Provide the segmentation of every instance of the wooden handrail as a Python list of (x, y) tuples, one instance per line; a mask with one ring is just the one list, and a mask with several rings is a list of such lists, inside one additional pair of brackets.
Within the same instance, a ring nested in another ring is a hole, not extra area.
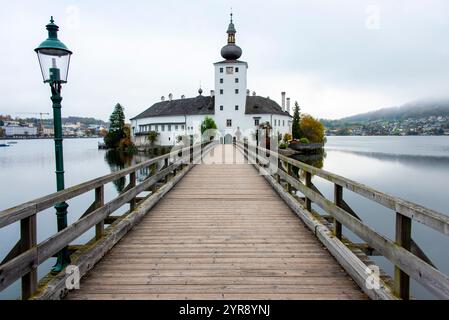
[[(365, 185), (322, 169), (320, 169), (277, 153), (273, 151), (258, 147), (263, 152), (259, 152), (258, 158), (263, 158), (263, 154), (266, 153), (279, 158), (279, 159), (292, 165), (304, 171), (322, 178), (360, 195), (368, 199), (378, 203), (392, 210), (410, 218), (446, 235), (449, 235), (449, 216), (446, 215), (412, 202), (393, 196), (387, 194)], [(255, 149), (255, 146), (250, 146), (249, 149)]]
[[(287, 182), (287, 189), (289, 193), (292, 186), (301, 192), (306, 198), (304, 206), (307, 211), (311, 212), (311, 202), (315, 203), (334, 218), (334, 233), (337, 239), (341, 239), (341, 224), (350, 230), (395, 265), (395, 284), (394, 291), (397, 296), (403, 299), (409, 299), (409, 277), (413, 278), (438, 297), (449, 299), (449, 277), (421, 258), (410, 252), (413, 242), (411, 238), (411, 221), (415, 220), (427, 225), (440, 226), (432, 228), (448, 235), (447, 229), (449, 217), (437, 212), (401, 199), (380, 192), (364, 185), (278, 154), (276, 152), (255, 146), (249, 147), (240, 143), (239, 146), (245, 155), (250, 156), (257, 167), (267, 176), (273, 175)], [(378, 233), (345, 209), (342, 188), (348, 189), (364, 196), (369, 199), (381, 204), (390, 204), (386, 206), (396, 211), (397, 220), (396, 225), (396, 239), (393, 241)], [(334, 201), (327, 200), (311, 183), (312, 173), (333, 183), (335, 187)], [(278, 170), (273, 174), (264, 168), (269, 162), (264, 155), (270, 155), (275, 157), (274, 162), (278, 163), (279, 159), (288, 163), (288, 171)], [(306, 171), (306, 179), (305, 184), (291, 174), (290, 165)], [(414, 219), (417, 215), (420, 219)]]

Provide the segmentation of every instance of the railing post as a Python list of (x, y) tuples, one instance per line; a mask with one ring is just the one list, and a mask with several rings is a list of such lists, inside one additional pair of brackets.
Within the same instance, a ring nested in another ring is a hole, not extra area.
[[(411, 230), (412, 222), (411, 218), (405, 216), (399, 213), (396, 213), (396, 235), (395, 239), (397, 244), (410, 252), (411, 242)], [(394, 279), (394, 289), (395, 295), (404, 300), (409, 300), (410, 296), (410, 279), (408, 275), (397, 266), (395, 266)]]
[[(130, 188), (132, 188), (136, 186), (136, 172), (134, 171), (135, 172), (131, 172), (129, 176), (130, 177), (130, 181), (129, 184)], [(135, 209), (136, 205), (136, 200), (134, 197), (130, 202), (130, 211), (133, 211)]]
[[(307, 188), (311, 189), (312, 183), (311, 184), (312, 177), (311, 173), (306, 171), (306, 176), (305, 183)], [(306, 207), (307, 210), (311, 212), (312, 202), (309, 198), (306, 197), (305, 201)]]
[[(168, 157), (164, 159), (164, 166), (166, 170), (169, 166), (169, 159)], [(169, 174), (168, 172), (164, 179), (165, 183), (167, 183), (169, 179)]]
[(248, 163), (249, 162), (248, 159), (248, 140), (246, 139), (244, 139), (244, 163)]
[[(20, 226), (21, 234), (21, 251), (22, 253), (32, 248), (37, 245), (36, 226), (36, 215), (33, 215), (21, 220)], [(22, 287), (22, 299), (25, 300), (29, 298), (34, 294), (37, 289), (37, 267), (33, 266), (32, 270), (28, 273), (22, 277), (21, 285)]]
[[(97, 209), (103, 206), (104, 206), (104, 185), (101, 186), (96, 188), (95, 191), (95, 209)], [(104, 220), (103, 220), (96, 225), (95, 232), (95, 236), (96, 240), (97, 240), (101, 239), (104, 233)]]
[(193, 164), (193, 157), (194, 159), (193, 154), (193, 138), (190, 138), (190, 149), (189, 147), (190, 153), (190, 164)]
[[(337, 184), (334, 184), (334, 202), (337, 206), (341, 208), (343, 205), (343, 187)], [(334, 234), (340, 241), (342, 238), (342, 225), (338, 220), (334, 218)]]
[[(278, 158), (277, 162), (278, 166), (277, 164), (277, 169), (278, 171), (281, 170), (282, 164), (281, 165), (281, 160)], [(281, 178), (279, 173), (276, 174), (277, 183), (280, 184), (281, 182)]]
[[(288, 176), (292, 177), (293, 175), (292, 171), (292, 167), (291, 163), (287, 162), (287, 172)], [(292, 187), (290, 183), (288, 181), (287, 184), (287, 192), (290, 194), (292, 191)]]

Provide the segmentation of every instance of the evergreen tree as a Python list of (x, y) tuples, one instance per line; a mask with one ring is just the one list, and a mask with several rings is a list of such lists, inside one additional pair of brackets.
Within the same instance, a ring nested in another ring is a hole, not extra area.
[(118, 103), (117, 103), (110, 117), (110, 126), (109, 131), (104, 140), (105, 144), (110, 148), (117, 148), (119, 143), (121, 139), (125, 137), (125, 133), (124, 129), (125, 125), (125, 121), (124, 108)]
[(124, 109), (120, 104), (121, 103), (117, 103), (115, 107), (113, 112), (110, 117), (110, 127), (109, 131), (119, 131), (123, 132), (125, 124), (125, 120)]
[(293, 139), (300, 139), (301, 134), (300, 123), (300, 107), (297, 101), (296, 100), (294, 110), (292, 128), (292, 135)]

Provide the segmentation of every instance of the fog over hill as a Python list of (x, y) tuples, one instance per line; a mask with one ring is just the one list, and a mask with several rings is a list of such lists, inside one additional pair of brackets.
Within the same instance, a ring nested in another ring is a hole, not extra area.
[(401, 120), (409, 118), (419, 118), (433, 116), (449, 116), (449, 96), (448, 98), (428, 99), (411, 102), (398, 107), (383, 108), (378, 110), (351, 116), (340, 119), (341, 122), (360, 122), (380, 120)]

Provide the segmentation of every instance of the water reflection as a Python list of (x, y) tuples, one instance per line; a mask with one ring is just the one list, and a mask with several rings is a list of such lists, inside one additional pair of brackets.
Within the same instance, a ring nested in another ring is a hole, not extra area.
[[(323, 148), (321, 150), (315, 153), (301, 154), (295, 154), (289, 157), (293, 159), (320, 169), (323, 168), (324, 163), (324, 159), (325, 159), (327, 155)], [(300, 170), (298, 167), (292, 166), (292, 172), (295, 177), (300, 178), (304, 178), (305, 176), (305, 172)], [(287, 167), (286, 163), (283, 164), (286, 170)]]
[[(105, 154), (105, 160), (111, 169), (111, 172), (119, 171), (128, 167), (132, 165), (133, 156), (131, 154), (117, 151), (118, 150), (108, 150)], [(126, 181), (126, 177), (122, 177), (112, 182), (113, 183), (118, 193), (122, 192), (125, 187)]]
[[(131, 166), (147, 161), (157, 155), (153, 153), (138, 153), (134, 154), (122, 152), (115, 150), (108, 150), (105, 154), (104, 158), (106, 162), (110, 168), (111, 172), (119, 171)], [(161, 169), (164, 165), (164, 161), (162, 160), (152, 164), (147, 167), (142, 168), (136, 171), (136, 181), (141, 182), (149, 176), (153, 175)], [(126, 177), (122, 177), (114, 181), (113, 183), (118, 193), (122, 192), (126, 185)], [(160, 152), (156, 153), (159, 154)]]

